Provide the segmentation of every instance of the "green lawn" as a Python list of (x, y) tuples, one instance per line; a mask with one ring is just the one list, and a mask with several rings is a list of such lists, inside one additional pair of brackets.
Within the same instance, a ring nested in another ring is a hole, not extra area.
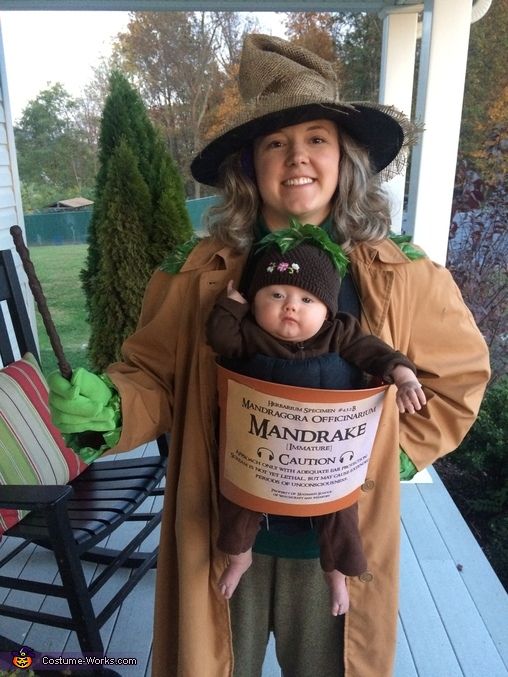
[[(79, 274), (84, 265), (88, 245), (78, 245), (44, 246), (30, 248), (30, 255), (41, 284), (67, 359), (73, 369), (88, 366), (87, 355), (87, 346), (89, 335), (89, 327), (86, 318), (84, 294), (82, 290)], [(37, 319), (42, 365), (46, 374), (58, 367), (40, 316), (37, 311)]]

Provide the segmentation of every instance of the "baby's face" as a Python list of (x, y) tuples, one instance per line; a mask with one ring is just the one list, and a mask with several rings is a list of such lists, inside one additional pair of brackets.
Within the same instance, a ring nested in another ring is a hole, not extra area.
[(254, 298), (253, 311), (256, 321), (263, 329), (276, 338), (287, 341), (300, 342), (307, 340), (316, 334), (323, 324), (328, 314), (328, 310), (325, 304), (312, 294), (298, 287), (290, 285), (270, 285), (259, 290)]

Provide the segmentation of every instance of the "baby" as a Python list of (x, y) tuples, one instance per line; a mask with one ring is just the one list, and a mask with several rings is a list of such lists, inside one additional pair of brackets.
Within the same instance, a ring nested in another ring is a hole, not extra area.
[[(257, 258), (245, 299), (229, 281), (226, 294), (218, 298), (207, 322), (207, 336), (209, 344), (221, 357), (234, 358), (234, 370), (260, 379), (277, 381), (272, 377), (284, 369), (285, 384), (308, 387), (333, 388), (334, 356), (339, 355), (364, 371), (397, 386), (396, 401), (400, 412), (414, 413), (426, 403), (425, 395), (416, 378), (416, 369), (409, 359), (376, 337), (365, 333), (352, 315), (338, 312), (338, 299), (341, 280), (333, 252), (338, 246), (329, 241), (331, 248), (322, 249), (324, 233), (320, 233), (319, 239), (296, 239), (293, 247), (287, 248), (287, 239), (295, 235), (293, 228), (279, 232)], [(345, 577), (362, 574), (367, 565), (359, 533), (357, 504), (348, 508), (312, 519), (319, 536), (320, 560), (331, 592), (331, 610), (333, 615), (346, 613), (350, 606)], [(252, 547), (264, 515), (236, 505), (221, 495), (219, 503), (220, 521), (219, 548), (229, 555), (229, 563), (219, 582), (220, 591), (227, 600), (231, 597), (241, 578), (252, 562)], [(278, 245), (284, 238), (284, 232), (288, 234), (283, 252)]]

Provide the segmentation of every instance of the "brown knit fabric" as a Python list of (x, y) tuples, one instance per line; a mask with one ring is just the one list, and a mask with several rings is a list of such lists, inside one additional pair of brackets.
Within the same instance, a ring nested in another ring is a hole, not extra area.
[(303, 289), (320, 299), (328, 308), (332, 317), (336, 315), (338, 308), (338, 298), (341, 281), (339, 275), (330, 258), (322, 249), (307, 243), (301, 243), (283, 254), (277, 246), (270, 247), (262, 252), (256, 265), (248, 291), (248, 299), (252, 302), (256, 294), (261, 288), (271, 285), (292, 285)]

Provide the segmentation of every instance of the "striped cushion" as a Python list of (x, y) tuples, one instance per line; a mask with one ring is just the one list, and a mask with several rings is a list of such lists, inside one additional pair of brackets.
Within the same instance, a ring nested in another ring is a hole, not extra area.
[[(82, 472), (87, 467), (71, 449), (67, 448), (61, 434), (51, 421), (48, 405), (48, 386), (34, 356), (26, 353), (23, 358), (0, 370), (0, 485), (58, 485), (65, 484)], [(25, 515), (26, 511), (0, 509), (0, 534), (15, 524)]]

